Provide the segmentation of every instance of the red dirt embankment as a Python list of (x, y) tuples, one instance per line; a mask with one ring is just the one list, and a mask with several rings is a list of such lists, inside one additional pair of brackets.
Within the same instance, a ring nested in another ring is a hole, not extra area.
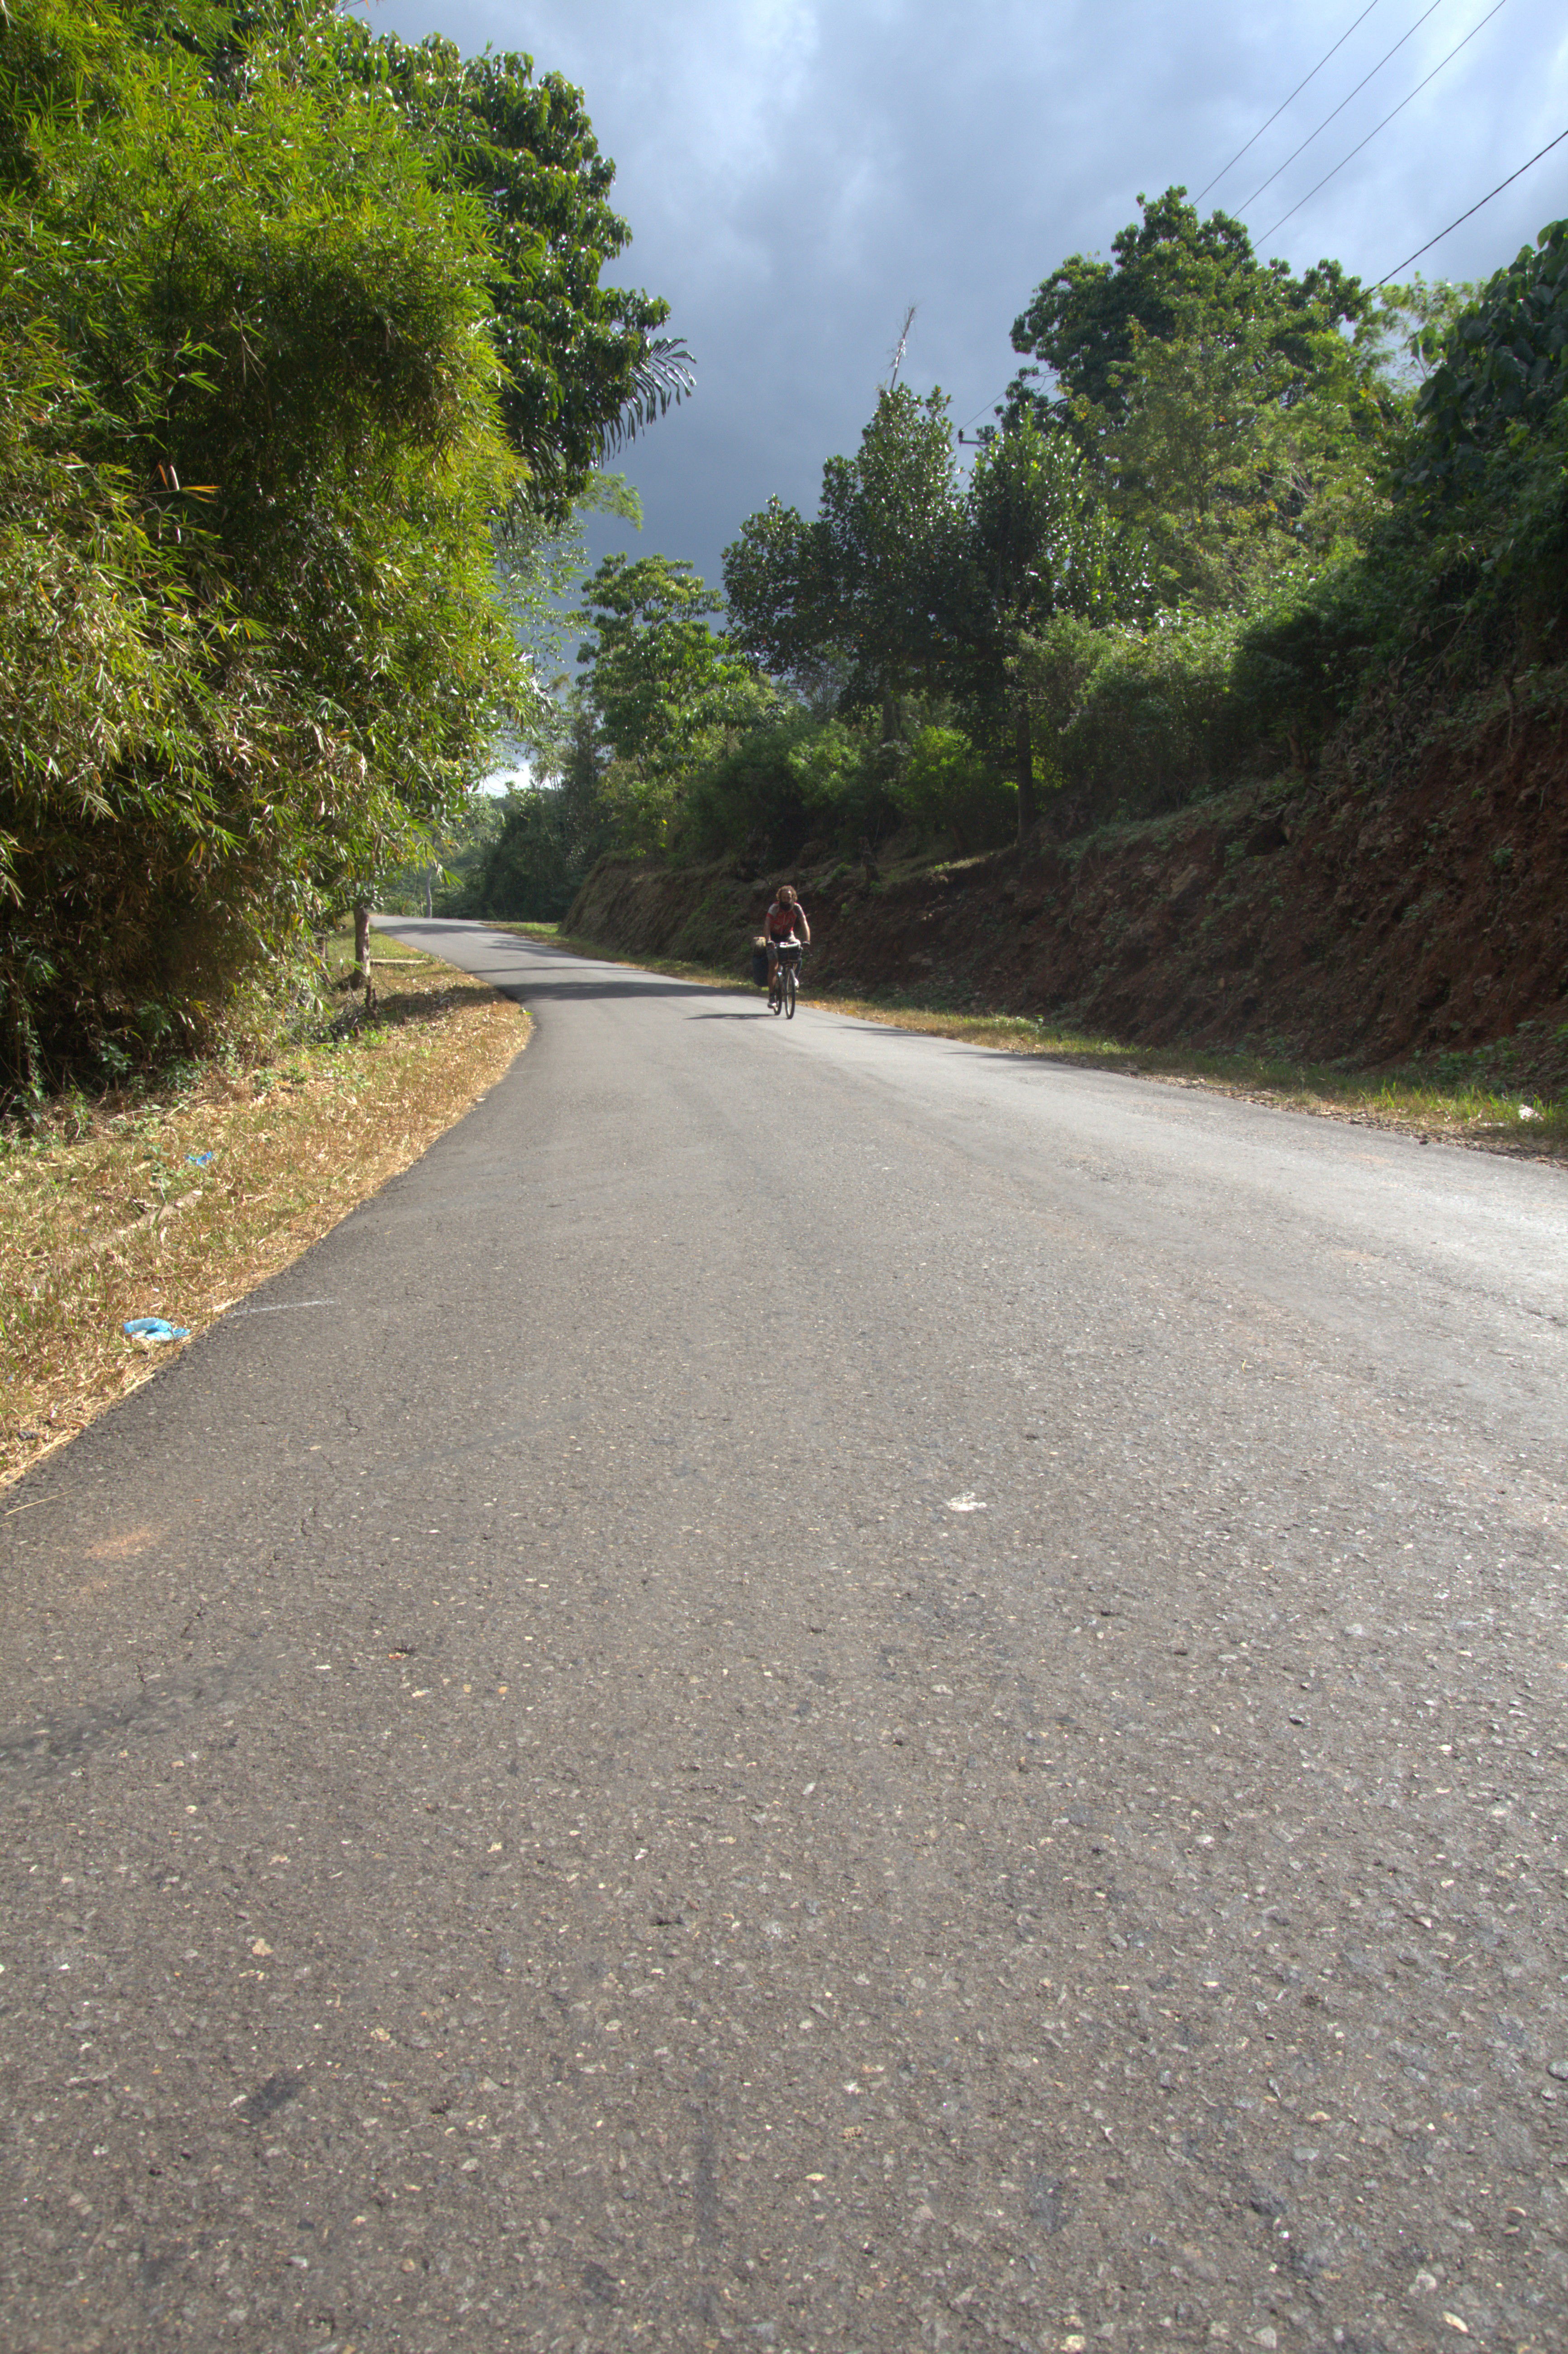
[[(858, 866), (792, 871), (813, 927), (810, 987), (868, 995), (901, 991), (938, 1002), (1051, 1016), (1130, 1043), (1270, 1049), (1315, 1061), (1343, 1059), (1366, 1066), (1473, 1049), (1524, 1030), (1542, 1084), (1568, 1076), (1568, 712), (1560, 707), (1437, 737), (1398, 784), (1376, 790), (1340, 783), (1319, 794), (1273, 787), (1202, 801), (1167, 818), (920, 871), (870, 885)], [(741, 967), (779, 875), (743, 880), (733, 864), (679, 869), (658, 861), (605, 860), (585, 885), (564, 928), (621, 950)]]

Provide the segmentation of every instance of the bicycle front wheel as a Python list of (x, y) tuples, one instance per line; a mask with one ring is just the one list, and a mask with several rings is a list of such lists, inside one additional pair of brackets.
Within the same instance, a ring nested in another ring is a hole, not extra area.
[(792, 964), (783, 969), (782, 980), (784, 1005), (783, 1009), (787, 1018), (792, 1019), (795, 1013), (797, 991), (797, 976), (795, 968)]

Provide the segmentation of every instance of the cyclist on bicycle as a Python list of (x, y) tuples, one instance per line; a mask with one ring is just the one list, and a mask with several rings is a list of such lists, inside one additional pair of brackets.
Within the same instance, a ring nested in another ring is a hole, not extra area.
[(765, 917), (765, 936), (768, 963), (768, 982), (771, 989), (777, 969), (779, 947), (793, 938), (805, 946), (810, 943), (810, 928), (793, 886), (786, 884), (780, 886)]

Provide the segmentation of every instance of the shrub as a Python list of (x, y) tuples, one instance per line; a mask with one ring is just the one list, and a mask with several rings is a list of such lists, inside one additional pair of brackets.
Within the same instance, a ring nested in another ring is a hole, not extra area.
[(890, 796), (900, 815), (933, 847), (946, 835), (957, 855), (966, 855), (1002, 845), (1013, 837), (1017, 822), (1017, 786), (1001, 776), (983, 759), (962, 730), (951, 726), (927, 725), (916, 730), (907, 757), (890, 786)]
[(1118, 627), (1094, 632), (1075, 706), (1056, 737), (1056, 758), (1074, 818), (1094, 823), (1113, 814), (1145, 816), (1175, 807), (1223, 783), (1234, 760), (1229, 699), (1230, 672), (1240, 628), (1239, 617), (1202, 615), (1178, 610), (1160, 615), (1148, 628)]
[(839, 719), (816, 720), (799, 708), (782, 718), (724, 738), (688, 779), (682, 820), (682, 843), (700, 855), (715, 855), (749, 845), (759, 856), (786, 861), (796, 857), (808, 838), (850, 843), (874, 827), (885, 807), (873, 748), (863, 732)]

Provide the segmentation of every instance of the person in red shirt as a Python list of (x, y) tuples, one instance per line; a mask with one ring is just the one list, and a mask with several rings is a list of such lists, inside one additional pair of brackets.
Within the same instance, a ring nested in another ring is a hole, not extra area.
[(780, 886), (766, 916), (764, 935), (768, 952), (769, 988), (772, 983), (778, 961), (778, 949), (782, 942), (793, 938), (809, 946), (810, 939), (810, 927), (793, 886), (785, 884)]

